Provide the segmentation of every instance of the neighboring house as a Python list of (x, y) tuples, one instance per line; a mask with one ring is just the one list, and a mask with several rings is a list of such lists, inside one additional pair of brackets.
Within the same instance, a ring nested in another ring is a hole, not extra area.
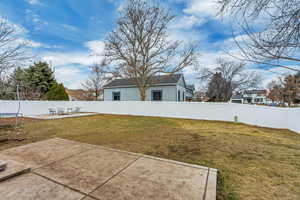
[(195, 86), (193, 85), (187, 85), (186, 88), (186, 101), (192, 101), (193, 99), (195, 90)]
[(206, 94), (206, 92), (198, 91), (193, 93), (195, 94), (194, 95), (193, 100), (199, 102), (205, 102), (209, 101), (209, 99)]
[(239, 94), (235, 95), (231, 98), (231, 102), (234, 103), (252, 104), (268, 104), (272, 102), (267, 98), (268, 92), (267, 90), (247, 90)]
[(93, 96), (90, 92), (80, 89), (75, 90), (67, 89), (66, 90), (67, 93), (69, 97), (70, 102), (71, 101), (88, 101), (93, 100)]
[(244, 100), (243, 95), (233, 95), (231, 99), (231, 103), (238, 103), (243, 104), (244, 102)]
[[(192, 88), (188, 89), (185, 82), (184, 76), (181, 74), (176, 74), (172, 75), (157, 76), (153, 77), (152, 86), (146, 92), (146, 101), (185, 101), (188, 97), (188, 99), (192, 97), (193, 93)], [(140, 97), (138, 88), (135, 83), (134, 79), (116, 79), (104, 86), (104, 101), (139, 101)]]
[(270, 103), (268, 97), (267, 99), (268, 91), (266, 90), (246, 90), (243, 94), (244, 99), (244, 103), (253, 104), (266, 104)]

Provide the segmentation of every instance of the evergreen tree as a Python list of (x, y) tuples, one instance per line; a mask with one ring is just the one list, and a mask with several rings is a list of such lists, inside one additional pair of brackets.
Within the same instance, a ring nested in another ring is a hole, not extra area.
[(67, 94), (64, 86), (62, 85), (64, 84), (58, 84), (56, 83), (52, 85), (52, 86), (47, 94), (47, 99), (49, 100), (56, 101), (61, 100), (68, 101), (69, 99), (68, 94)]
[(56, 82), (54, 75), (54, 72), (50, 67), (48, 63), (39, 61), (41, 62), (39, 62), (35, 63), (27, 69), (26, 70), (26, 75), (25, 80), (27, 84), (26, 86), (30, 88), (34, 91), (38, 91), (42, 94), (40, 95), (43, 96), (47, 94), (50, 89)]
[(20, 87), (20, 94), (22, 99), (31, 100), (41, 100), (45, 99), (50, 100), (69, 100), (68, 94), (66, 93), (65, 88), (62, 84), (58, 84), (54, 76), (54, 71), (49, 67), (48, 63), (44, 62), (37, 62), (25, 69), (20, 68), (16, 68), (10, 76), (8, 80), (8, 87), (7, 91), (3, 92), (5, 90), (0, 90), (0, 98), (7, 99), (15, 99), (16, 87), (18, 84)]
[(16, 90), (16, 86), (19, 85), (23, 86), (26, 85), (26, 70), (23, 69), (19, 67), (18, 68), (17, 67), (11, 75), (10, 74), (9, 80), (10, 84), (13, 89), (14, 92)]
[(16, 96), (15, 91), (16, 93), (16, 87), (17, 85), (21, 85), (21, 83), (24, 79), (24, 70), (23, 70), (19, 67), (17, 68), (16, 68), (10, 76), (6, 77), (6, 79), (2, 81), (2, 83), (0, 89), (0, 99), (14, 100)]

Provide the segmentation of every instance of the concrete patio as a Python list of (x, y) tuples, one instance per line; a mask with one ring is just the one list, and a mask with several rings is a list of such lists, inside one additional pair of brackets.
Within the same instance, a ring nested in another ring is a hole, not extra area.
[(63, 139), (56, 138), (48, 140), (10, 149), (0, 152), (0, 160), (7, 162), (7, 169), (0, 173), (0, 197), (6, 200), (44, 200), (48, 199), (69, 200), (147, 200), (153, 199), (192, 200), (216, 200), (216, 188), (217, 170), (215, 169), (194, 165), (133, 153), (121, 151), (94, 145), (85, 144)]

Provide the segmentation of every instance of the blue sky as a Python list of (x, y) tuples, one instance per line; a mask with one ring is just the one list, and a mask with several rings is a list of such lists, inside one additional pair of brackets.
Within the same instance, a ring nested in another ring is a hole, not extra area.
[[(70, 88), (76, 89), (81, 87), (81, 83), (88, 77), (89, 73), (88, 66), (99, 61), (100, 58), (94, 55), (103, 52), (104, 46), (103, 41), (106, 35), (114, 28), (118, 13), (124, 3), (124, 0), (0, 0), (0, 10), (1, 16), (7, 18), (8, 21), (17, 27), (21, 37), (30, 44), (30, 51), (36, 60), (44, 60), (50, 62), (55, 71), (56, 78)], [(220, 56), (227, 57), (223, 50), (228, 48), (234, 52), (238, 49), (233, 46), (230, 22), (226, 19), (222, 20), (216, 16), (217, 12), (216, 6), (212, 0), (159, 0), (161, 4), (172, 11), (177, 17), (170, 26), (170, 38), (177, 40), (182, 40), (186, 42), (195, 41), (199, 42), (201, 56), (200, 61), (201, 65), (207, 67), (213, 67), (216, 58)], [(285, 71), (279, 68), (267, 69), (259, 69), (255, 66), (251, 65), (248, 70), (256, 70), (264, 75), (264, 85), (269, 81)], [(185, 70), (187, 82), (197, 84), (196, 76), (191, 67)]]

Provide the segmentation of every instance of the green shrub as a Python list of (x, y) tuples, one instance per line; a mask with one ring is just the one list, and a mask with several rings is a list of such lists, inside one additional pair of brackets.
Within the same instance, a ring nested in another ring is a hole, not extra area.
[(61, 100), (66, 101), (70, 100), (69, 99), (68, 94), (67, 94), (64, 86), (62, 85), (64, 84), (59, 84), (55, 83), (50, 89), (48, 93), (47, 94), (47, 98), (48, 100), (57, 101)]

